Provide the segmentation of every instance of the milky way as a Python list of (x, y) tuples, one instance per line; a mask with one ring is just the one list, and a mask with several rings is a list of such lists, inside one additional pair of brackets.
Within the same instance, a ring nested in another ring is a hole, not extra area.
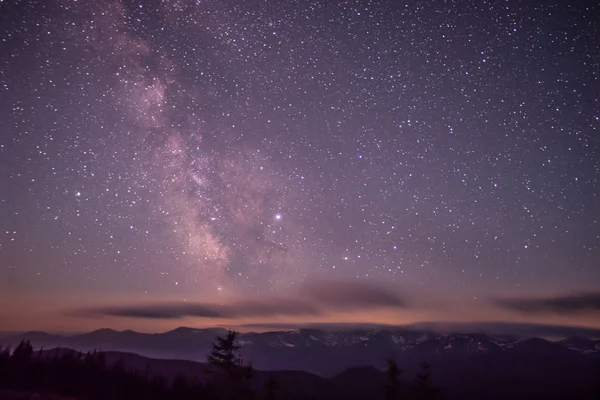
[(0, 168), (0, 183), (0, 290), (23, 293), (82, 292), (106, 294), (123, 292), (184, 298), (194, 295), (283, 292), (310, 279), (383, 280), (394, 285), (435, 289), (475, 298), (478, 293), (521, 294), (595, 288), (600, 281), (600, 217), (599, 71), (598, 7), (555, 2), (457, 1), (434, 2), (344, 1), (12, 1), (0, 3)]

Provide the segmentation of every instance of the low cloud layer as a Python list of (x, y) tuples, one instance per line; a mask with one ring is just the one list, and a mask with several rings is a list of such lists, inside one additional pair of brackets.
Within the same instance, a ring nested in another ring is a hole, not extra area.
[(521, 313), (532, 314), (542, 314), (546, 313), (561, 314), (580, 313), (578, 312), (592, 311), (596, 312), (600, 311), (600, 293), (584, 293), (565, 296), (541, 298), (519, 299), (498, 299), (495, 301), (496, 305), (504, 309)]
[(307, 316), (312, 317), (321, 315), (326, 312), (357, 311), (385, 308), (405, 308), (406, 304), (403, 298), (397, 293), (384, 287), (372, 284), (348, 282), (322, 282), (303, 286), (297, 294), (288, 297), (278, 296), (268, 296), (240, 301), (233, 301), (225, 304), (189, 302), (176, 302), (140, 305), (95, 307), (76, 311), (76, 315), (93, 317), (100, 316), (114, 316), (136, 318), (161, 319), (176, 319), (186, 317), (193, 317), (222, 319), (252, 317), (297, 316)]
[(213, 318), (266, 317), (280, 315), (289, 315), (293, 316), (304, 315), (317, 315), (321, 313), (313, 304), (292, 300), (279, 299), (275, 301), (263, 301), (257, 300), (253, 301), (235, 302), (228, 304), (177, 302), (154, 304), (123, 306), (113, 306), (92, 308), (78, 311), (76, 314), (87, 316), (97, 316), (101, 315), (139, 318), (162, 319), (176, 319), (186, 317)]
[(322, 317), (339, 316), (345, 313), (358, 313), (366, 315), (380, 311), (406, 311), (408, 315), (418, 309), (429, 312), (428, 316), (435, 318), (445, 311), (451, 312), (459, 307), (462, 313), (472, 313), (480, 322), (483, 318), (481, 309), (491, 312), (503, 310), (516, 315), (546, 318), (553, 316), (564, 318), (577, 315), (586, 317), (590, 313), (600, 312), (600, 293), (586, 293), (561, 296), (534, 298), (496, 298), (478, 308), (461, 308), (461, 303), (455, 303), (452, 299), (441, 297), (434, 293), (429, 295), (402, 290), (402, 293), (383, 284), (349, 281), (319, 281), (305, 284), (296, 291), (285, 295), (246, 297), (220, 302), (159, 302), (155, 303), (111, 305), (84, 308), (68, 312), (72, 315), (95, 318), (103, 316), (161, 320), (171, 320), (189, 317), (210, 319), (235, 320), (251, 319), (260, 322), (267, 321), (282, 317), (298, 318), (298, 320), (322, 320)]

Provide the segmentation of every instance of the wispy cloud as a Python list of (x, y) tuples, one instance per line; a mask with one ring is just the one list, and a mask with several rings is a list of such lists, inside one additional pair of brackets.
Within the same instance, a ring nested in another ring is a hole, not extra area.
[(498, 299), (495, 300), (496, 305), (502, 308), (520, 313), (535, 314), (547, 313), (562, 314), (574, 313), (588, 311), (600, 311), (600, 293), (581, 293), (566, 296), (548, 297), (544, 298)]
[(219, 319), (251, 317), (294, 316), (319, 316), (326, 312), (355, 310), (359, 311), (382, 308), (406, 308), (405, 302), (399, 294), (380, 285), (350, 282), (321, 282), (304, 285), (297, 293), (287, 296), (265, 296), (235, 301), (223, 304), (191, 302), (176, 302), (135, 305), (111, 306), (102, 306), (77, 310), (75, 314), (82, 316), (113, 316), (137, 318), (162, 319), (174, 319), (186, 317), (212, 318)]
[(113, 306), (90, 308), (76, 311), (78, 315), (96, 316), (101, 315), (139, 318), (162, 319), (174, 319), (186, 317), (215, 318), (266, 317), (280, 315), (318, 315), (319, 311), (314, 305), (299, 301), (284, 299), (279, 299), (276, 301), (258, 300), (239, 302), (234, 302), (226, 304), (179, 302), (160, 303), (136, 305)]

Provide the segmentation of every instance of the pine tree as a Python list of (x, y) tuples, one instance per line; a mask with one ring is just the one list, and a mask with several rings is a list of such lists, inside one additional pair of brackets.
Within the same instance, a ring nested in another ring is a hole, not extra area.
[(386, 372), (387, 379), (385, 391), (385, 400), (398, 400), (401, 396), (401, 389), (399, 379), (400, 376), (403, 372), (403, 370), (399, 368), (395, 360), (391, 359), (388, 359), (388, 366)]
[(267, 380), (264, 391), (264, 395), (262, 397), (263, 400), (275, 400), (276, 398), (275, 392), (277, 388), (277, 385), (274, 379), (272, 374), (269, 374), (268, 380)]
[(222, 394), (224, 399), (240, 399), (253, 398), (252, 389), (250, 383), (253, 371), (251, 364), (244, 365), (239, 353), (241, 346), (236, 342), (238, 334), (235, 330), (228, 330), (226, 337), (217, 337), (212, 349), (208, 356), (208, 361), (225, 372), (225, 376), (217, 377), (215, 383), (220, 384), (223, 391)]
[(439, 390), (432, 385), (431, 380), (431, 368), (429, 364), (423, 363), (421, 366), (422, 372), (418, 373), (414, 382), (415, 386), (415, 399), (420, 400), (431, 400), (440, 398), (439, 394)]
[(208, 356), (208, 362), (218, 366), (230, 373), (242, 366), (242, 361), (239, 355), (239, 350), (242, 348), (235, 342), (239, 333), (234, 330), (229, 330), (225, 337), (217, 337), (212, 349)]
[(15, 360), (23, 362), (28, 361), (31, 357), (33, 353), (33, 348), (29, 340), (22, 340), (19, 344), (15, 349), (11, 357)]

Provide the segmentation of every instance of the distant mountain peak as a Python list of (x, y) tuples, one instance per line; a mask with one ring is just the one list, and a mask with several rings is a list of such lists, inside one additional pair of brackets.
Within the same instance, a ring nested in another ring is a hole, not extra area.
[(190, 327), (180, 326), (168, 332), (183, 332), (196, 331), (200, 329)]
[(89, 334), (107, 333), (118, 333), (118, 331), (108, 328), (102, 328), (91, 332)]
[(166, 334), (172, 334), (185, 335), (190, 334), (209, 333), (217, 335), (225, 332), (226, 330), (223, 328), (214, 327), (212, 328), (199, 328), (187, 327), (181, 326), (165, 333)]

